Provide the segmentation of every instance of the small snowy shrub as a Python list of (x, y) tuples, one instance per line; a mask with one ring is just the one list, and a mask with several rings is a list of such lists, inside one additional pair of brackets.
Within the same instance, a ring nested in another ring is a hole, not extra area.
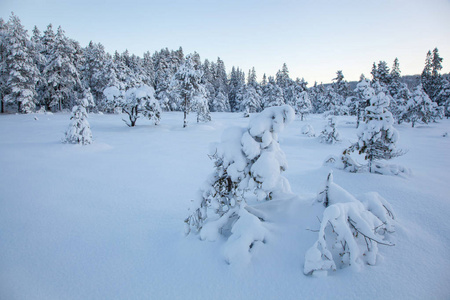
[(88, 116), (84, 105), (88, 103), (84, 99), (81, 100), (79, 105), (73, 107), (72, 112), (71, 120), (72, 120), (70, 125), (65, 134), (65, 138), (63, 139), (63, 143), (67, 143), (78, 144), (86, 145), (92, 143), (92, 135), (89, 124), (87, 120)]
[(336, 123), (334, 118), (333, 117), (329, 117), (328, 119), (328, 123), (325, 127), (321, 133), (319, 137), (321, 142), (323, 143), (332, 144), (336, 143), (340, 141), (340, 137), (339, 133), (336, 129)]
[(394, 246), (389, 240), (389, 235), (394, 232), (393, 220), (394, 216), (392, 208), (388, 202), (377, 193), (367, 193), (359, 200), (334, 182), (331, 172), (328, 176), (324, 189), (319, 194), (317, 200), (325, 206), (319, 232), (318, 239), (305, 255), (304, 274), (309, 275), (330, 270), (334, 271), (339, 267), (352, 266), (356, 267), (362, 264), (375, 265), (378, 251), (378, 245)]
[(285, 156), (278, 143), (278, 135), (283, 129), (285, 125), (293, 120), (296, 115), (290, 106), (281, 106), (269, 108), (251, 118), (248, 128), (230, 128), (224, 131), (220, 143), (214, 145), (209, 154), (214, 163), (215, 169), (201, 189), (194, 203), (193, 212), (185, 221), (187, 228), (187, 233), (198, 232), (202, 240), (214, 241), (221, 235), (228, 238), (225, 248), (225, 257), (228, 262), (248, 262), (251, 256), (250, 252), (256, 243), (264, 243), (266, 230), (263, 224), (264, 218), (252, 205), (259, 201), (270, 200), (286, 194), (291, 194), (289, 183), (281, 174), (287, 167)]
[(301, 130), (301, 133), (308, 136), (309, 137), (315, 137), (315, 133), (314, 128), (309, 124), (307, 124), (303, 126)]

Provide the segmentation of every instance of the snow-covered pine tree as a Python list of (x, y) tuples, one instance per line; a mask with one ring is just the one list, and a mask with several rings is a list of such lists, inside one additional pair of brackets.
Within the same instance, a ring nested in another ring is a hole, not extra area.
[[(202, 102), (197, 100), (204, 98), (204, 88), (201, 84), (201, 78), (203, 74), (202, 70), (195, 66), (194, 55), (188, 55), (181, 66), (173, 76), (171, 84), (171, 89), (179, 99), (181, 108), (184, 113), (184, 118), (183, 127), (187, 127), (187, 117), (192, 109), (197, 108), (197, 112), (200, 113), (204, 109), (208, 109), (208, 115), (209, 113), (209, 109), (206, 101)], [(200, 104), (206, 104), (206, 107)]]
[(232, 112), (236, 112), (240, 110), (241, 108), (241, 103), (243, 99), (244, 88), (243, 88), (245, 84), (245, 73), (238, 68), (232, 67), (229, 83), (229, 95), (228, 93), (230, 107)]
[(43, 71), (43, 75), (46, 81), (45, 102), (47, 111), (51, 108), (61, 110), (64, 108), (69, 108), (71, 105), (73, 100), (78, 98), (76, 91), (82, 89), (82, 84), (80, 80), (80, 75), (77, 68), (75, 56), (76, 50), (73, 44), (65, 35), (61, 27), (59, 27), (56, 35), (54, 44), (46, 50), (50, 52), (46, 58), (47, 62), (46, 66)]
[(406, 84), (401, 82), (399, 63), (397, 57), (394, 61), (393, 67), (390, 74), (391, 81), (388, 87), (389, 93), (392, 97), (389, 108), (395, 119), (400, 123), (402, 122), (402, 114), (405, 108), (406, 104), (411, 97), (411, 93), (408, 88)]
[(4, 30), (4, 36), (3, 41), (4, 51), (2, 61), (2, 76), (5, 80), (3, 90), (4, 95), (3, 98), (6, 103), (11, 103), (17, 105), (18, 111), (22, 113), (29, 113), (34, 111), (37, 103), (35, 86), (39, 78), (39, 73), (34, 60), (35, 56), (33, 52), (33, 46), (28, 37), (27, 32), (23, 27), (19, 18), (12, 13), (6, 27), (6, 35)]
[(377, 193), (369, 193), (357, 198), (341, 187), (333, 182), (333, 176), (330, 172), (323, 190), (318, 194), (317, 201), (325, 206), (317, 241), (305, 254), (304, 275), (321, 275), (330, 270), (334, 271), (339, 267), (348, 266), (357, 267), (363, 264), (375, 265), (378, 252), (378, 245), (395, 246), (390, 240), (390, 235), (395, 232), (394, 223), (394, 214), (391, 205)]
[[(399, 135), (397, 131), (393, 126), (394, 120), (392, 114), (388, 109), (390, 102), (390, 96), (386, 95), (379, 86), (379, 90), (376, 94), (376, 89), (370, 87), (364, 92), (371, 96), (369, 100), (370, 105), (365, 108), (365, 113), (364, 117), (365, 123), (360, 126), (357, 133), (358, 137), (358, 141), (343, 152), (343, 158), (344, 164), (348, 162), (347, 158), (350, 153), (356, 150), (361, 154), (365, 154), (365, 159), (368, 160), (368, 171), (376, 173), (377, 169), (382, 166), (374, 162), (378, 160), (387, 160), (403, 154), (403, 152), (396, 149), (396, 145)], [(376, 81), (373, 85), (378, 86)], [(351, 167), (346, 165), (344, 168)]]
[(213, 78), (212, 82), (214, 87), (215, 95), (211, 105), (211, 111), (220, 112), (226, 112), (230, 111), (230, 106), (228, 98), (228, 93), (227, 76), (224, 63), (220, 58), (217, 58), (217, 62), (211, 65)]
[(332, 144), (339, 142), (341, 140), (339, 132), (336, 129), (336, 122), (335, 118), (331, 117), (328, 118), (328, 122), (327, 124), (321, 133), (319, 137), (321, 142), (323, 143)]
[(348, 83), (344, 78), (344, 76), (342, 70), (338, 70), (336, 73), (336, 78), (333, 79), (332, 87), (335, 92), (336, 93), (340, 95), (344, 100), (348, 97), (350, 96), (351, 92), (350, 92)]
[[(442, 68), (442, 63), (443, 59), (440, 57), (437, 47), (432, 51), (434, 52), (428, 51), (426, 58), (425, 66), (421, 76), (421, 81), (423, 89), (432, 101), (437, 103), (439, 93), (440, 94), (443, 84), (443, 80), (440, 71)], [(443, 103), (438, 103), (440, 105)]]
[(7, 30), (7, 26), (3, 19), (1, 17), (0, 19), (0, 95), (1, 107), (0, 112), (3, 113), (5, 112), (5, 103), (4, 96), (6, 93), (6, 83), (8, 79), (8, 75), (6, 61), (6, 46)]
[(312, 105), (308, 94), (306, 90), (300, 91), (300, 86), (296, 84), (295, 93), (295, 103), (294, 107), (297, 114), (300, 115), (301, 121), (303, 121), (305, 116), (309, 114), (310, 113), (312, 109)]
[(226, 260), (231, 263), (244, 260), (250, 260), (250, 251), (257, 243), (264, 242), (267, 230), (263, 225), (264, 217), (253, 205), (258, 201), (282, 198), (286, 194), (291, 194), (288, 180), (281, 175), (287, 166), (285, 156), (278, 143), (278, 134), (283, 130), (284, 126), (293, 120), (295, 113), (290, 106), (268, 108), (251, 119), (248, 127), (244, 129), (236, 127), (227, 129), (222, 136), (221, 142), (211, 147), (210, 156), (214, 161), (215, 169), (210, 176), (194, 201), (192, 214), (185, 221), (187, 225), (187, 233), (193, 232), (200, 234), (200, 238), (212, 241), (222, 235), (228, 238), (224, 251)]
[(413, 128), (417, 122), (421, 122), (427, 124), (432, 120), (433, 114), (433, 104), (429, 97), (424, 91), (421, 85), (418, 85), (415, 89), (412, 95), (408, 101), (405, 106), (402, 114), (401, 119), (406, 122), (411, 122)]
[(356, 128), (358, 128), (361, 121), (364, 117), (364, 113), (365, 109), (369, 104), (369, 100), (373, 95), (373, 89), (371, 88), (371, 84), (369, 80), (362, 74), (358, 83), (354, 91), (354, 96), (350, 98), (347, 102), (348, 108), (349, 106), (349, 111), (353, 113), (357, 117)]
[(82, 98), (84, 99), (80, 99), (78, 105), (74, 106), (72, 110), (71, 122), (65, 134), (65, 138), (61, 141), (64, 143), (78, 144), (85, 145), (92, 143), (92, 135), (89, 123), (87, 119), (88, 117), (85, 107), (88, 105), (87, 99)]
[(244, 90), (241, 110), (247, 113), (255, 113), (261, 111), (261, 88), (257, 81), (256, 73), (253, 67), (248, 74), (247, 84), (244, 86)]
[(262, 102), (263, 108), (265, 108), (275, 106), (280, 106), (284, 104), (283, 92), (281, 88), (277, 85), (274, 78), (270, 76), (269, 76), (267, 84), (263, 87), (262, 94)]

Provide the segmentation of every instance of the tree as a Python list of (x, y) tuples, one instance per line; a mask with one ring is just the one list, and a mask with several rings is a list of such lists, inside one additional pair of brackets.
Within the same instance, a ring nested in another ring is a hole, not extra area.
[(231, 112), (235, 112), (239, 111), (241, 107), (241, 103), (243, 99), (244, 88), (243, 88), (245, 84), (245, 73), (238, 68), (233, 67), (230, 75), (229, 86), (229, 95), (228, 93)]
[(294, 106), (296, 113), (300, 115), (302, 121), (304, 120), (304, 116), (310, 113), (312, 109), (312, 105), (308, 95), (307, 91), (303, 90), (304, 91), (299, 91), (302, 89), (300, 85), (296, 84), (295, 87), (295, 91)]
[(7, 34), (7, 25), (1, 17), (0, 20), (0, 95), (1, 107), (0, 112), (3, 113), (5, 112), (5, 103), (4, 96), (6, 93), (6, 84), (9, 76), (8, 75), (6, 62), (6, 58), (7, 54), (6, 50), (7, 40), (6, 42)]
[(74, 106), (72, 110), (72, 115), (70, 119), (72, 120), (65, 134), (65, 138), (63, 139), (63, 143), (79, 144), (83, 145), (92, 144), (92, 135), (89, 123), (87, 119), (88, 117), (85, 107), (88, 103), (87, 99), (81, 99), (78, 105)]
[(401, 82), (401, 74), (397, 57), (394, 61), (393, 67), (390, 74), (391, 80), (390, 84), (388, 87), (388, 91), (392, 98), (390, 104), (389, 109), (392, 113), (395, 119), (397, 119), (398, 123), (402, 122), (402, 114), (405, 108), (406, 104), (410, 98), (411, 94), (406, 84)]
[(73, 103), (78, 97), (77, 92), (83, 91), (83, 88), (78, 70), (76, 64), (76, 49), (72, 41), (69, 40), (65, 35), (61, 27), (59, 27), (56, 35), (54, 44), (48, 48), (47, 64), (43, 71), (43, 75), (46, 81), (45, 104), (47, 111), (51, 108), (60, 110), (71, 107)]
[(443, 105), (443, 102), (438, 102), (439, 98), (438, 96), (440, 93), (444, 83), (440, 71), (442, 68), (442, 63), (443, 59), (440, 57), (437, 47), (432, 52), (428, 51), (426, 58), (425, 66), (421, 76), (421, 81), (423, 89), (432, 101), (438, 103), (438, 105)]
[[(400, 151), (396, 150), (396, 145), (399, 135), (397, 131), (393, 126), (393, 117), (390, 111), (388, 110), (390, 99), (391, 98), (381, 91), (376, 92), (376, 88), (368, 87), (365, 92), (370, 96), (369, 101), (370, 105), (365, 108), (365, 113), (364, 117), (365, 123), (360, 126), (358, 130), (358, 141), (343, 152), (343, 161), (347, 161), (348, 155), (352, 152), (356, 150), (361, 154), (365, 155), (364, 159), (368, 160), (368, 168), (370, 172), (377, 172), (378, 165), (374, 165), (374, 162), (381, 159), (386, 160), (404, 154)], [(346, 168), (350, 166), (343, 166)]]
[(214, 146), (210, 155), (214, 162), (214, 170), (195, 200), (192, 214), (185, 220), (187, 233), (199, 233), (202, 240), (216, 240), (221, 234), (229, 236), (224, 251), (226, 260), (230, 263), (240, 260), (250, 261), (250, 250), (256, 243), (264, 242), (267, 229), (263, 226), (264, 218), (252, 206), (254, 202), (275, 199), (291, 192), (288, 181), (281, 174), (287, 167), (285, 156), (278, 143), (278, 135), (283, 129), (285, 125), (292, 121), (295, 115), (293, 109), (288, 106), (268, 108), (250, 120), (249, 126), (245, 128), (234, 127), (226, 130), (222, 136), (222, 141)]
[(129, 116), (129, 121), (123, 120), (129, 127), (134, 127), (138, 118), (142, 114), (150, 120), (154, 121), (155, 125), (159, 124), (161, 113), (161, 109), (158, 102), (155, 98), (153, 88), (146, 85), (143, 85), (128, 89), (125, 93), (121, 91), (116, 87), (109, 87), (104, 90), (104, 94), (110, 107), (114, 108), (119, 107)]
[(227, 76), (224, 63), (220, 58), (217, 58), (217, 62), (211, 65), (212, 73), (212, 83), (214, 87), (215, 95), (211, 102), (211, 111), (220, 112), (227, 112), (231, 110), (229, 100), (228, 93)]
[(432, 120), (433, 114), (433, 104), (429, 97), (424, 91), (421, 85), (420, 85), (415, 88), (414, 92), (408, 101), (401, 116), (401, 119), (406, 122), (411, 122), (413, 128), (416, 122), (422, 122), (428, 124)]
[(204, 107), (206, 102), (199, 100), (204, 98), (204, 88), (201, 84), (201, 78), (203, 73), (199, 67), (195, 68), (194, 55), (188, 55), (183, 63), (173, 77), (171, 88), (180, 100), (180, 106), (184, 114), (183, 128), (187, 126), (187, 117), (191, 110), (197, 107), (197, 111), (208, 109)]
[(281, 88), (277, 85), (273, 77), (269, 76), (268, 82), (264, 87), (263, 85), (262, 98), (262, 104), (263, 108), (265, 108), (275, 106), (280, 106), (284, 104), (283, 92)]
[(4, 50), (2, 64), (2, 77), (6, 80), (5, 85), (2, 89), (4, 94), (4, 102), (16, 104), (19, 112), (24, 113), (32, 112), (35, 108), (37, 102), (35, 86), (39, 78), (39, 72), (35, 65), (34, 58), (33, 48), (31, 43), (28, 39), (27, 31), (23, 27), (18, 17), (12, 14), (6, 27), (6, 36), (5, 34), (2, 43)]
[(394, 231), (394, 213), (390, 204), (377, 193), (367, 193), (358, 199), (334, 182), (332, 172), (328, 176), (324, 189), (317, 196), (317, 201), (325, 206), (318, 235), (318, 239), (305, 255), (304, 274), (309, 275), (330, 270), (336, 271), (337, 267), (362, 265), (362, 263), (375, 266), (378, 252), (378, 245), (395, 246), (390, 240), (390, 236)]
[(322, 143), (333, 144), (338, 142), (341, 140), (339, 132), (336, 129), (336, 122), (335, 118), (331, 117), (328, 118), (328, 123), (325, 127), (321, 133), (319, 137)]

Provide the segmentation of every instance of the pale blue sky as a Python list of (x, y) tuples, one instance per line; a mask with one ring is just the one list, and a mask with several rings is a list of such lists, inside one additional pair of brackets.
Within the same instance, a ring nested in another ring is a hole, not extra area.
[(385, 59), (390, 67), (395, 57), (399, 58), (402, 74), (418, 74), (422, 71), (427, 50), (437, 47), (444, 60), (442, 73), (450, 73), (450, 0), (396, 0), (308, 1), (226, 0), (218, 1), (196, 0), (160, 1), (36, 0), (0, 0), (0, 17), (6, 21), (13, 10), (30, 34), (35, 24), (43, 32), (50, 22), (56, 29), (60, 24), (67, 35), (85, 46), (92, 40), (103, 44), (108, 52), (128, 50), (140, 57), (147, 50), (153, 52), (162, 48), (177, 49), (182, 46), (186, 54), (197, 50), (202, 59), (216, 60), (220, 56), (224, 61), (229, 72), (233, 66), (239, 66), (246, 72), (254, 65), (259, 79), (266, 73), (273, 76), (286, 61), (292, 78), (304, 77), (311, 85), (315, 82), (331, 82), (337, 70), (342, 70), (347, 80), (357, 80), (362, 72), (369, 77), (372, 63)]

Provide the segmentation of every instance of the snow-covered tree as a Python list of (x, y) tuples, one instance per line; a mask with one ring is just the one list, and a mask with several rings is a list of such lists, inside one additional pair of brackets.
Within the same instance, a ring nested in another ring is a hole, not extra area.
[(421, 76), (421, 81), (423, 89), (430, 99), (440, 105), (444, 104), (437, 101), (443, 85), (443, 79), (440, 73), (442, 69), (442, 64), (443, 58), (440, 57), (437, 47), (432, 51), (434, 52), (428, 51), (426, 58), (425, 66)]
[[(171, 89), (178, 98), (180, 102), (180, 106), (184, 114), (183, 128), (187, 126), (187, 116), (193, 109), (197, 108), (198, 115), (205, 113), (209, 116), (209, 108), (206, 100), (204, 87), (201, 83), (201, 80), (203, 73), (199, 66), (195, 64), (194, 55), (188, 55), (173, 77), (171, 85)], [(206, 101), (202, 101), (203, 98)]]
[(228, 237), (225, 250), (226, 260), (231, 263), (237, 261), (249, 261), (251, 248), (258, 242), (264, 242), (267, 230), (263, 225), (263, 218), (253, 206), (258, 201), (274, 199), (291, 193), (288, 181), (281, 175), (287, 166), (285, 156), (278, 143), (278, 135), (283, 129), (285, 125), (293, 120), (295, 113), (290, 106), (270, 107), (252, 118), (247, 128), (230, 128), (223, 133), (221, 142), (212, 147), (210, 157), (214, 160), (215, 170), (210, 176), (194, 201), (194, 205), (192, 213), (185, 221), (187, 225), (187, 232), (198, 232), (203, 240), (216, 240), (221, 234)]
[(377, 193), (369, 193), (357, 198), (341, 187), (333, 182), (333, 177), (331, 172), (328, 176), (324, 189), (319, 194), (317, 200), (325, 206), (318, 235), (318, 239), (305, 255), (304, 274), (309, 275), (318, 275), (331, 270), (335, 271), (338, 267), (351, 266), (356, 268), (362, 264), (375, 265), (378, 252), (378, 245), (394, 246), (390, 239), (390, 235), (395, 232), (394, 223), (394, 214), (391, 205)]
[(433, 116), (433, 111), (434, 107), (432, 102), (424, 91), (421, 85), (418, 85), (415, 89), (412, 95), (408, 101), (405, 106), (402, 114), (401, 119), (406, 122), (411, 122), (413, 128), (417, 122), (421, 122), (427, 124), (432, 120)]
[(303, 126), (301, 130), (301, 133), (308, 136), (309, 137), (315, 137), (315, 133), (314, 129), (311, 124), (307, 124)]
[(241, 104), (243, 99), (245, 80), (245, 73), (238, 68), (233, 67), (231, 71), (229, 83), (229, 101), (230, 107), (232, 112), (238, 112), (241, 108)]
[(321, 142), (323, 143), (332, 144), (339, 142), (341, 140), (339, 132), (336, 129), (336, 122), (335, 118), (331, 117), (328, 118), (328, 122), (327, 124), (321, 133), (319, 137)]
[(304, 116), (308, 115), (311, 111), (312, 109), (312, 105), (308, 95), (307, 91), (301, 91), (303, 92), (296, 91), (295, 99), (295, 103), (293, 107), (294, 107), (297, 114), (300, 115), (301, 121), (305, 120), (304, 119)]
[[(365, 108), (365, 113), (364, 117), (365, 123), (360, 126), (357, 133), (358, 137), (358, 141), (343, 152), (343, 161), (348, 164), (348, 154), (356, 150), (361, 154), (365, 154), (365, 159), (368, 160), (368, 168), (370, 172), (376, 172), (379, 165), (375, 165), (374, 162), (381, 159), (388, 160), (404, 153), (396, 149), (396, 145), (399, 135), (397, 131), (393, 126), (394, 120), (392, 114), (388, 109), (390, 101), (390, 97), (380, 90), (377, 94), (372, 87), (366, 89), (366, 94), (371, 95), (369, 101), (370, 105)], [(346, 168), (351, 166), (343, 166)]]
[(153, 88), (146, 85), (143, 85), (128, 89), (125, 93), (121, 91), (116, 87), (112, 86), (105, 89), (103, 93), (107, 100), (108, 105), (112, 108), (120, 107), (129, 117), (129, 121), (123, 120), (130, 127), (134, 127), (138, 118), (139, 118), (141, 114), (153, 121), (155, 125), (159, 124), (161, 113), (161, 109), (159, 103), (155, 98)]
[(18, 111), (22, 113), (27, 113), (32, 112), (35, 108), (37, 103), (35, 86), (39, 78), (39, 73), (34, 60), (33, 46), (28, 37), (27, 32), (23, 27), (19, 19), (16, 15), (12, 14), (6, 27), (6, 33), (4, 25), (2, 44), (3, 48), (2, 61), (2, 82), (2, 86), (3, 98), (6, 103), (11, 103), (17, 105)]
[(7, 40), (6, 42), (7, 34), (7, 25), (1, 17), (0, 19), (0, 95), (1, 107), (0, 112), (3, 113), (5, 112), (5, 103), (4, 96), (6, 92), (6, 83), (8, 79), (8, 75), (6, 61), (6, 57), (7, 53), (6, 50), (6, 46)]
[(211, 65), (213, 80), (212, 78), (212, 83), (214, 87), (215, 95), (211, 102), (211, 111), (220, 112), (226, 112), (231, 110), (229, 101), (228, 97), (228, 93), (227, 76), (224, 63), (219, 57), (216, 63)]
[(273, 77), (269, 77), (267, 84), (263, 87), (262, 94), (262, 104), (264, 108), (275, 106), (280, 106), (284, 104), (283, 92), (281, 88), (277, 85)]
[(61, 110), (64, 108), (69, 108), (78, 97), (77, 92), (83, 88), (80, 79), (80, 75), (77, 68), (75, 59), (76, 49), (73, 42), (66, 37), (61, 27), (59, 27), (55, 39), (54, 44), (46, 51), (49, 51), (47, 58), (46, 56), (47, 64), (43, 71), (43, 75), (46, 81), (45, 102), (46, 109), (55, 108)]
[(65, 134), (65, 138), (63, 139), (63, 143), (79, 144), (83, 145), (92, 144), (92, 135), (89, 123), (87, 119), (88, 117), (85, 107), (88, 103), (87, 99), (81, 99), (77, 105), (73, 107), (72, 111), (71, 122)]

